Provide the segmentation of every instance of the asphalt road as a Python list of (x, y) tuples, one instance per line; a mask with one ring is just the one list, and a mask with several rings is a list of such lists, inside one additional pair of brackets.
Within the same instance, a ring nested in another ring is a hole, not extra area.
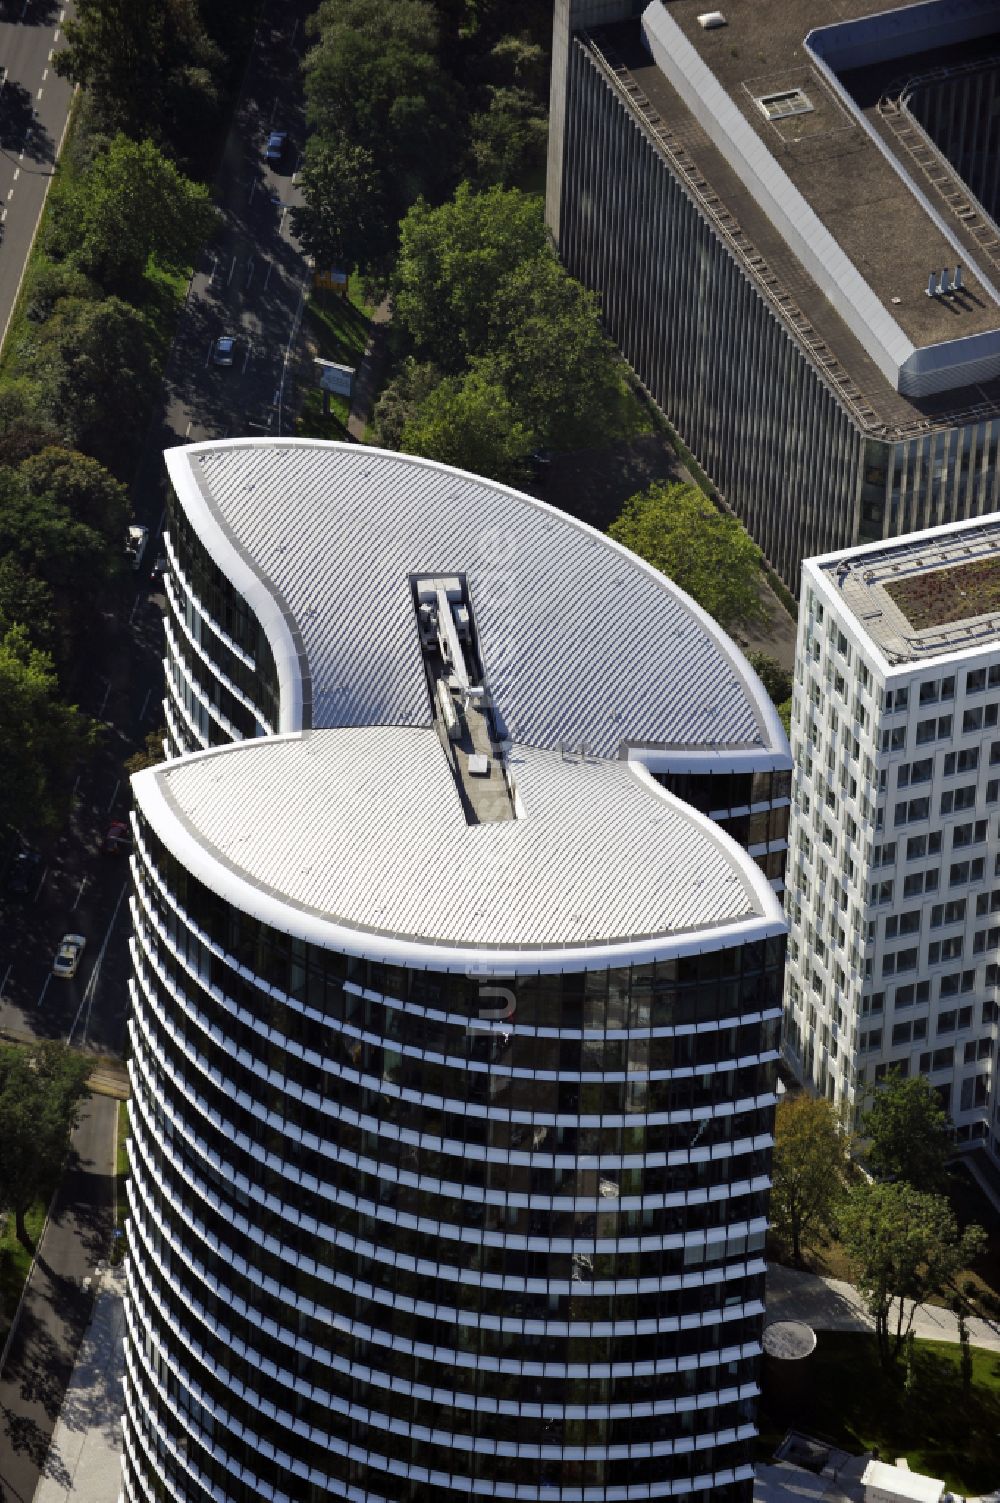
[[(15, 1333), (0, 1378), (0, 1495), (6, 1503), (31, 1503), (73, 1366), (90, 1314), (93, 1297), (92, 1282), (99, 1262), (107, 1257), (113, 1221), (116, 1101), (97, 1095), (85, 1103), (72, 1142), (70, 1163), (40, 1243)], [(86, 1424), (86, 1415), (71, 1416), (62, 1414), (67, 1423)]]
[[(39, 845), (44, 865), (37, 888), (22, 901), (11, 897), (4, 880), (16, 848), (0, 849), (0, 1037), (69, 1037), (107, 1055), (124, 1053), (130, 965), (127, 854), (101, 855), (101, 842), (112, 819), (127, 819), (131, 799), (121, 763), (162, 723), (162, 598), (149, 570), (160, 548), (167, 484), (162, 452), (173, 445), (213, 437), (278, 433), (282, 416), (276, 403), (286, 365), (291, 366), (308, 272), (291, 233), (287, 208), (298, 198), (293, 176), (305, 135), (298, 60), (304, 48), (303, 22), (312, 0), (267, 0), (214, 190), (223, 221), (219, 236), (194, 274), (166, 370), (163, 408), (150, 424), (132, 500), (136, 518), (151, 530), (141, 567), (128, 581), (119, 600), (106, 602), (103, 636), (93, 644), (94, 673), (78, 694), (79, 707), (109, 726), (97, 759), (78, 782), (71, 819), (55, 838)], [(63, 933), (83, 933), (88, 943), (75, 979), (52, 977), (51, 962)], [(264, 143), (271, 127), (288, 131), (286, 159), (276, 170), (264, 161)], [(233, 366), (219, 367), (209, 359), (214, 339), (226, 332), (239, 340)], [(30, 0), (27, 14), (44, 11), (54, 28), (61, 11)], [(0, 0), (0, 50), (7, 29)], [(1, 270), (7, 246), (0, 247)]]
[(0, 4), (0, 215), (0, 334), (5, 332), (17, 293), (24, 264), (52, 175), (67, 119), (74, 86), (57, 76), (51, 67), (53, 53), (59, 46), (62, 23), (71, 7), (56, 0), (14, 0)]

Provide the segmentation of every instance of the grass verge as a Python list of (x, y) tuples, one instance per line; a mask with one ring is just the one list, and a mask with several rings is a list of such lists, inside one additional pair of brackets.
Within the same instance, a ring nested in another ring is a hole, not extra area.
[[(304, 333), (312, 356), (356, 368), (361, 364), (370, 334), (373, 307), (364, 300), (361, 277), (356, 271), (350, 279), (347, 298), (324, 289), (314, 288), (307, 303), (304, 315)], [(325, 439), (346, 439), (350, 404), (345, 397), (330, 396), (328, 413), (323, 412), (323, 395), (313, 380), (305, 391), (295, 429), (297, 436)]]
[[(11, 1213), (6, 1220), (3, 1234), (0, 1238), (0, 1351), (2, 1351), (21, 1297), (22, 1292), (32, 1261), (32, 1256), (17, 1238), (14, 1227), (14, 1218)], [(32, 1243), (37, 1243), (45, 1220), (47, 1206), (39, 1200), (28, 1212), (26, 1218), (27, 1230)]]
[(969, 1394), (962, 1393), (958, 1344), (916, 1341), (915, 1348), (915, 1380), (909, 1393), (904, 1389), (902, 1361), (898, 1373), (886, 1374), (880, 1366), (874, 1335), (821, 1332), (808, 1372), (792, 1393), (778, 1394), (765, 1380), (759, 1420), (759, 1460), (768, 1459), (788, 1429), (793, 1427), (857, 1453), (877, 1447), (884, 1460), (906, 1457), (911, 1469), (944, 1479), (947, 1488), (964, 1495), (984, 1493), (998, 1485), (997, 1433), (1000, 1428), (1000, 1353), (973, 1348), (973, 1378)]

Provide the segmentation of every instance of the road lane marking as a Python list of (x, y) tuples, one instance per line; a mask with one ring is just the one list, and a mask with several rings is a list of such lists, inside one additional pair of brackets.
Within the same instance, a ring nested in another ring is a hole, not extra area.
[(227, 285), (230, 284), (234, 273), (237, 259), (236, 255), (234, 252), (232, 259), (231, 267), (227, 279)]
[(188, 438), (190, 435), (193, 420), (189, 419), (185, 431), (185, 438)]
[(46, 866), (43, 871), (39, 884), (34, 897), (33, 902), (37, 903), (39, 897), (41, 893), (48, 871), (48, 867)]
[(145, 716), (152, 689), (148, 689), (145, 696), (142, 707), (140, 711), (139, 719), (141, 723)]
[(88, 879), (85, 875), (81, 880), (76, 897), (71, 907), (71, 911), (75, 911), (82, 895), (88, 883)]
[(50, 982), (52, 978), (51, 970), (47, 976), (37, 1000), (36, 1006), (40, 1007), (41, 1006), (47, 991)]
[(19, 177), (20, 173), (20, 166), (14, 169), (13, 180), (16, 182)]
[(269, 262), (264, 284), (264, 290), (267, 290), (273, 269), (273, 262)]
[(47, 79), (48, 75), (48, 69), (47, 67), (43, 71), (42, 76), (42, 80), (43, 84)]
[(12, 186), (8, 191), (7, 196), (8, 202), (13, 196), (14, 190)]
[(13, 968), (12, 962), (8, 965), (4, 975), (2, 983), (0, 983), (0, 999), (2, 999)]
[(251, 255), (248, 261), (248, 268), (245, 286), (249, 286), (254, 274), (255, 264), (255, 258)]
[(36, 96), (36, 100), (41, 100), (43, 92), (43, 88), (44, 87), (40, 86), (37, 91)]
[(249, 360), (253, 350), (252, 342), (248, 341), (248, 346), (242, 369), (242, 373), (246, 373)]
[(82, 1042), (86, 1042), (87, 1033), (89, 1026), (92, 1003), (105, 954), (121, 905), (129, 886), (127, 880), (121, 890), (111, 918), (75, 1016), (66, 1039), (66, 1044), (71, 1044), (79, 1020), (85, 1005), (87, 1010)]

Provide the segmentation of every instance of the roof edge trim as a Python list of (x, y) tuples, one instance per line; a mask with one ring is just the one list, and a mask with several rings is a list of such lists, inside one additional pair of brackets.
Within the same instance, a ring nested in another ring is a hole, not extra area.
[(211, 445), (175, 446), (164, 451), (164, 459), (172, 486), (190, 524), (209, 555), (243, 597), (258, 619), (273, 653), (279, 685), (279, 734), (302, 729), (304, 693), (300, 653), (284, 610), (259, 573), (234, 545), (207, 503), (193, 468), (193, 455)]

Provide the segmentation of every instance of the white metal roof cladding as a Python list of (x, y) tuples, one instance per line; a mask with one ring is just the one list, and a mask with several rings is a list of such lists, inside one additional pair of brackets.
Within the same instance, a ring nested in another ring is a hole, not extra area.
[(165, 843), (188, 869), (235, 904), (282, 929), (340, 947), (453, 968), (460, 951), (518, 955), (524, 960), (603, 956), (604, 963), (679, 950), (662, 941), (682, 939), (681, 949), (702, 949), (784, 929), (780, 906), (759, 869), (726, 834), (659, 787), (645, 770), (627, 762), (563, 757), (561, 753), (515, 748), (510, 763), (524, 817), (488, 824), (468, 825), (440, 742), (435, 730), (385, 727), (319, 731), (247, 742), (178, 760), (136, 776), (137, 802)]
[[(254, 606), (276, 650), (285, 711), (292, 658), (297, 651), (306, 718), (281, 716), (284, 731), (308, 726), (311, 693), (311, 726), (430, 725), (431, 715), (409, 589), (410, 574), (464, 573), (468, 579), (487, 683), (506, 733), (518, 744), (551, 748), (570, 743), (602, 757), (618, 756), (628, 744), (660, 748), (753, 749), (787, 758), (787, 743), (768, 697), (738, 651), (712, 620), (665, 578), (598, 532), (525, 495), (463, 472), (395, 453), (338, 444), (267, 439), (227, 441), (167, 450), (167, 465), (181, 504), (204, 544)], [(246, 587), (248, 570), (258, 577), (256, 599)]]

